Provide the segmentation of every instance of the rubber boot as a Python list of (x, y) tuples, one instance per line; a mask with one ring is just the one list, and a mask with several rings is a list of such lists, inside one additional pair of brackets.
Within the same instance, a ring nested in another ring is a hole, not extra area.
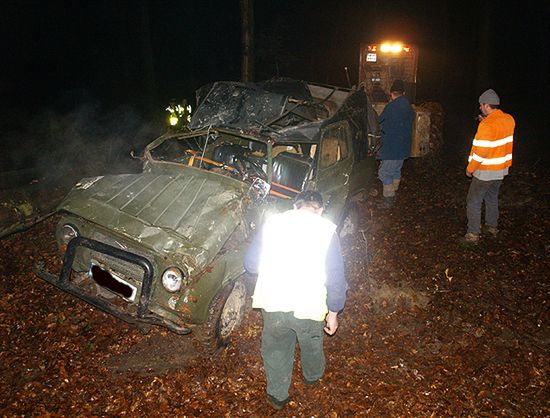
[(390, 184), (386, 185), (383, 185), (383, 197), (395, 197), (395, 189), (394, 184)]
[(383, 201), (382, 202), (379, 206), (379, 208), (384, 209), (388, 209), (392, 208), (395, 202), (395, 196), (393, 197), (383, 197)]
[(382, 209), (388, 209), (392, 207), (395, 202), (395, 191), (393, 183), (388, 185), (383, 185), (383, 202), (378, 206)]
[(395, 179), (393, 180), (394, 192), (397, 192), (398, 191), (401, 179)]

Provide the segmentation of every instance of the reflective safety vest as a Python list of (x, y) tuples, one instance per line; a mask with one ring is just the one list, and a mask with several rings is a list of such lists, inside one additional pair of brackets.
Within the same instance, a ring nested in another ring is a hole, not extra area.
[(506, 170), (512, 165), (513, 133), (514, 135), (515, 122), (512, 116), (503, 112), (499, 109), (496, 109), (479, 123), (478, 129), (474, 138), (468, 162), (467, 170), (472, 173), (478, 170), (489, 170), (493, 171)]
[(327, 314), (326, 263), (327, 253), (336, 228), (331, 221), (306, 210), (290, 210), (273, 216), (265, 222), (263, 229), (258, 277), (253, 297), (253, 307), (263, 309), (268, 312), (292, 312), (295, 318), (322, 321)]

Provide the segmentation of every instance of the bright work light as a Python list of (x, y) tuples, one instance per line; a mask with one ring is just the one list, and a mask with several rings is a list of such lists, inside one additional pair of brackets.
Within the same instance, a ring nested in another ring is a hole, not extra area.
[(402, 52), (403, 48), (402, 44), (398, 43), (382, 43), (380, 47), (380, 51), (386, 53), (390, 52), (393, 53), (397, 53)]

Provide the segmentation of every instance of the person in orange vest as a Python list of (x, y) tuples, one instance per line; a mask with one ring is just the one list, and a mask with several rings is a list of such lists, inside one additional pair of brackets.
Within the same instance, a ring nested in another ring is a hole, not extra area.
[[(498, 233), (498, 197), (500, 187), (512, 164), (512, 153), (515, 122), (513, 117), (499, 109), (500, 103), (500, 98), (494, 90), (488, 89), (479, 96), (479, 107), (481, 112), (479, 125), (473, 141), (466, 169), (466, 176), (472, 178), (467, 197), (467, 216), (468, 220), (467, 233), (459, 241), (464, 244), (475, 245), (479, 242), (481, 232), (487, 236), (496, 238)], [(485, 223), (481, 231), (481, 206), (485, 201)]]

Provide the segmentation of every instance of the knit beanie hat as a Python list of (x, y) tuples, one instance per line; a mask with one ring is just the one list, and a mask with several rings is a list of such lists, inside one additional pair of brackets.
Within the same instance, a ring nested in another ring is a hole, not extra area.
[(398, 92), (402, 93), (406, 90), (405, 89), (403, 80), (397, 79), (395, 79), (390, 89), (390, 92)]
[(492, 89), (489, 89), (484, 92), (483, 92), (479, 98), (479, 103), (481, 104), (483, 103), (491, 105), (500, 105), (500, 101), (499, 97), (496, 92)]

